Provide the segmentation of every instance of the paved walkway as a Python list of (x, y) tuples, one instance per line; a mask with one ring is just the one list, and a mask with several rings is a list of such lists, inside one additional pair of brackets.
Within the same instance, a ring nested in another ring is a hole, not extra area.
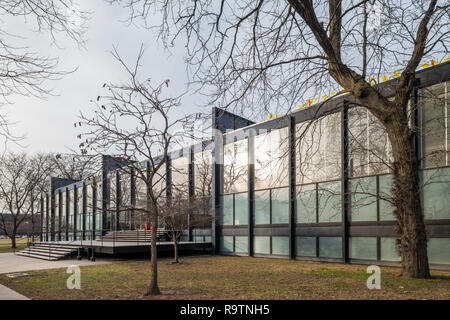
[(7, 287), (0, 284), (0, 300), (30, 300), (30, 299), (26, 297)]
[(81, 260), (71, 259), (73, 260), (67, 260), (51, 261), (43, 260), (15, 255), (12, 253), (0, 253), (0, 274), (18, 272), (37, 270), (51, 269), (60, 268), (65, 268), (71, 265), (86, 266), (90, 266), (111, 263), (112, 260), (98, 259), (94, 262), (90, 261), (85, 258)]

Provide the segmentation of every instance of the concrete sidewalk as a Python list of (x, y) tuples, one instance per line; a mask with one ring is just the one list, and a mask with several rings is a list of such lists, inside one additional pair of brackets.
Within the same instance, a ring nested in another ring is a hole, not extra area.
[(91, 266), (111, 263), (111, 260), (98, 259), (94, 262), (90, 261), (85, 258), (82, 260), (78, 260), (74, 259), (68, 260), (50, 261), (33, 258), (14, 255), (14, 253), (0, 253), (0, 274), (18, 272), (37, 270), (51, 269), (60, 268), (66, 268), (71, 265), (86, 266)]
[(30, 300), (30, 299), (5, 286), (0, 284), (0, 300)]

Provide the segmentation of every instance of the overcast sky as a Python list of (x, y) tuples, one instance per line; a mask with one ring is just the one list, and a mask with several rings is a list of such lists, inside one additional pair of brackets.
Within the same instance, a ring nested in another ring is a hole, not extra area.
[[(187, 76), (183, 59), (184, 47), (180, 46), (169, 53), (156, 41), (155, 34), (150, 31), (121, 22), (129, 16), (126, 10), (108, 5), (104, 0), (80, 0), (83, 9), (91, 11), (92, 15), (86, 36), (87, 40), (86, 49), (79, 49), (77, 45), (61, 36), (59, 44), (63, 49), (51, 45), (48, 35), (37, 34), (30, 31), (30, 26), (22, 19), (12, 19), (7, 21), (7, 29), (27, 37), (26, 42), (32, 51), (45, 55), (60, 57), (60, 69), (69, 70), (79, 67), (75, 72), (58, 81), (46, 83), (59, 95), (49, 97), (45, 100), (29, 97), (15, 96), (10, 98), (13, 104), (6, 107), (9, 119), (18, 123), (12, 128), (15, 134), (26, 134), (26, 140), (21, 143), (25, 145), (23, 149), (10, 144), (8, 149), (16, 151), (23, 150), (29, 152), (67, 152), (67, 147), (76, 149), (79, 142), (76, 137), (80, 132), (73, 124), (76, 120), (80, 110), (88, 110), (93, 106), (88, 103), (102, 93), (101, 87), (105, 82), (126, 81), (122, 70), (110, 53), (114, 44), (117, 48), (121, 56), (131, 63), (135, 61), (140, 46), (143, 42), (146, 50), (143, 62), (142, 74), (153, 79), (155, 84), (167, 79), (171, 79), (171, 89), (175, 96), (186, 89)], [(203, 97), (190, 95), (183, 98), (183, 109), (187, 112), (211, 112), (198, 106)]]

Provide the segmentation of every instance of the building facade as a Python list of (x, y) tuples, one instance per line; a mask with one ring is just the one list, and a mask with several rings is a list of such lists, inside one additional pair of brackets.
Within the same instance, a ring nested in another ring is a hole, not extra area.
[[(400, 260), (396, 247), (395, 219), (390, 201), (391, 178), (390, 167), (391, 151), (387, 135), (382, 125), (350, 95), (343, 95), (298, 111), (257, 124), (214, 108), (213, 113), (213, 126), (223, 132), (211, 140), (171, 153), (161, 176), (166, 191), (175, 188), (186, 191), (186, 198), (201, 198), (209, 205), (205, 213), (212, 216), (212, 225), (199, 227), (189, 223), (183, 240), (213, 243), (213, 251), (223, 254), (371, 264), (396, 265)], [(450, 269), (450, 139), (449, 126), (450, 98), (450, 63), (444, 63), (418, 72), (413, 96), (410, 101), (411, 125), (417, 128), (417, 153), (420, 160), (421, 195), (428, 240), (428, 254), (431, 267)], [(104, 162), (101, 176), (83, 181), (58, 184), (42, 200), (42, 239), (46, 241), (85, 239), (98, 239), (108, 230), (141, 230), (147, 220), (132, 211), (145, 196), (142, 184), (132, 173), (126, 175)], [(396, 79), (379, 84), (381, 92), (388, 97), (392, 94)]]

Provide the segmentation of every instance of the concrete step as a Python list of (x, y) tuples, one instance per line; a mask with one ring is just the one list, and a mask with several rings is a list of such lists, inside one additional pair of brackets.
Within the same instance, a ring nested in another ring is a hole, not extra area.
[(59, 260), (65, 256), (65, 255), (54, 254), (50, 253), (51, 254), (47, 253), (46, 254), (33, 251), (24, 250), (15, 254), (26, 257), (35, 258), (46, 260), (53, 261)]
[(71, 249), (65, 248), (57, 248), (35, 247), (29, 247), (31, 248), (30, 250), (38, 252), (53, 252), (62, 254), (66, 254), (71, 253), (75, 250)]

